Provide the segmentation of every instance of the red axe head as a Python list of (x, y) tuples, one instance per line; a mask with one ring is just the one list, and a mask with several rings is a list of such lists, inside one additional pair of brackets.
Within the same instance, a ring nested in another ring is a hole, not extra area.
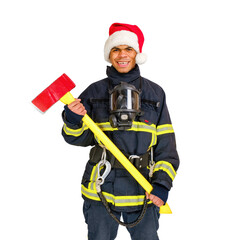
[(64, 74), (61, 76), (56, 80), (49, 86), (38, 95), (32, 102), (35, 106), (43, 112), (44, 112), (49, 108), (67, 93), (72, 90), (75, 86), (74, 82), (65, 74)]

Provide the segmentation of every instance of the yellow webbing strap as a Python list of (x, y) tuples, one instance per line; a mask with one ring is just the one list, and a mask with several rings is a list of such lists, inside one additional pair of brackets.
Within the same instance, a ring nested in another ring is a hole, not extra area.
[(166, 204), (160, 207), (160, 209), (159, 213), (162, 214), (172, 214), (172, 212), (167, 202)]

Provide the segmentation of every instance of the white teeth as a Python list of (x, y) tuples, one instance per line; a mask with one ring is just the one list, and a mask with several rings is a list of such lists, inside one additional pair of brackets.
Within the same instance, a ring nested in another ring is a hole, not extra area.
[(124, 65), (128, 63), (129, 62), (117, 62), (121, 65)]

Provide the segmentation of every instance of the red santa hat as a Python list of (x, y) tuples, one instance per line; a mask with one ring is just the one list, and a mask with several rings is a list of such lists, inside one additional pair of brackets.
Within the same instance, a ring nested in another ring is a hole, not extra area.
[(147, 59), (147, 55), (143, 53), (142, 54), (142, 49), (144, 41), (144, 36), (142, 32), (138, 26), (137, 25), (133, 25), (120, 23), (114, 23), (110, 26), (109, 31), (109, 37), (106, 42), (104, 48), (104, 57), (106, 61), (110, 62), (109, 55), (112, 48), (121, 45), (127, 45), (133, 48), (137, 52), (136, 61), (137, 64), (143, 64)]

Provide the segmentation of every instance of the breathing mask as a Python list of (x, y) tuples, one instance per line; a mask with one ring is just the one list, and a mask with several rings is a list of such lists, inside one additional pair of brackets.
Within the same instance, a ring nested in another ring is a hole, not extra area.
[(141, 113), (140, 106), (140, 91), (136, 89), (136, 87), (132, 85), (125, 82), (121, 82), (120, 84), (116, 86), (111, 90), (110, 91), (110, 115), (109, 119), (110, 123), (113, 128), (117, 128), (120, 130), (124, 130), (128, 129), (132, 127), (132, 123), (137, 115)]

